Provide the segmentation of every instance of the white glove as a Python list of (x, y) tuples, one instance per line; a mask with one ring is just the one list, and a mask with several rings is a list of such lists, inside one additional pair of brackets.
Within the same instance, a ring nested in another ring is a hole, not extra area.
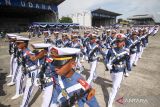
[(35, 86), (40, 86), (41, 85), (40, 80), (39, 78), (36, 78), (34, 82)]
[(129, 55), (130, 50), (127, 48), (124, 49), (128, 52)]
[(108, 70), (111, 70), (112, 69), (112, 65), (108, 64), (107, 65)]
[(27, 78), (26, 85), (27, 86), (31, 86), (32, 85), (31, 78)]

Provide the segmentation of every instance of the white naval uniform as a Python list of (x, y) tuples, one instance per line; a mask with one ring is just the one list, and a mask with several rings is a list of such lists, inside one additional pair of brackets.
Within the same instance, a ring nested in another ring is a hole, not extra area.
[[(97, 77), (96, 69), (97, 65), (97, 52), (94, 52), (94, 55), (91, 56), (91, 60), (92, 59), (94, 60), (90, 61), (89, 60), (90, 66), (90, 75), (87, 81), (88, 81), (89, 84), (92, 84), (92, 81), (96, 79)], [(89, 48), (90, 50), (89, 54), (90, 54), (92, 50), (98, 47), (98, 45), (94, 44), (93, 46), (89, 44)], [(90, 57), (90, 56), (89, 56), (89, 57)]]

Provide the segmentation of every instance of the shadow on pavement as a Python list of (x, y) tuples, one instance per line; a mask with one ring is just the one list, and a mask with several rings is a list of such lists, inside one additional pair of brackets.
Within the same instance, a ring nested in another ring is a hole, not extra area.
[(6, 105), (0, 104), (0, 107), (12, 107), (10, 105)]
[[(4, 70), (0, 68), (0, 96), (5, 96), (6, 94), (4, 90), (3, 91), (3, 86), (6, 82), (6, 79), (5, 81), (7, 73), (1, 73), (2, 70)], [(0, 107), (2, 107), (1, 105)]]
[[(94, 83), (100, 85), (103, 92), (104, 99), (106, 104), (106, 107), (108, 107), (109, 94), (107, 89), (108, 87), (112, 87), (112, 81), (108, 79), (103, 78), (98, 76), (96, 80), (95, 79)], [(90, 70), (88, 69), (86, 69), (81, 73), (86, 76), (87, 80), (89, 76), (90, 75), (88, 71)], [(109, 82), (109, 83), (108, 84), (108, 82)]]
[(34, 104), (34, 103), (38, 98), (42, 92), (42, 90), (38, 88), (36, 91), (35, 95), (34, 96), (31, 100), (31, 102), (30, 102), (28, 107), (29, 107), (33, 106), (31, 105)]

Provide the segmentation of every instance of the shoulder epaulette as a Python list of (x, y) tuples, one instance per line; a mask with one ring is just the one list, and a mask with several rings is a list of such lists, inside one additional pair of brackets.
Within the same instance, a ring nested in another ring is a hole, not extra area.
[(80, 78), (79, 80), (78, 78), (78, 81), (82, 86), (84, 90), (88, 90), (90, 87), (90, 85), (84, 80)]

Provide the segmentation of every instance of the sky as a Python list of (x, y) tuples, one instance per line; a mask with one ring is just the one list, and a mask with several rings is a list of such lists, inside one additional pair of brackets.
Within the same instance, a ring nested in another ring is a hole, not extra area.
[(160, 0), (65, 0), (63, 3), (58, 6), (59, 12), (59, 17), (70, 15), (75, 13), (82, 12), (88, 10), (93, 10), (99, 8), (106, 9), (106, 10), (122, 14), (122, 15), (117, 18), (121, 18), (126, 19), (130, 16), (142, 14), (159, 14), (160, 16)]

